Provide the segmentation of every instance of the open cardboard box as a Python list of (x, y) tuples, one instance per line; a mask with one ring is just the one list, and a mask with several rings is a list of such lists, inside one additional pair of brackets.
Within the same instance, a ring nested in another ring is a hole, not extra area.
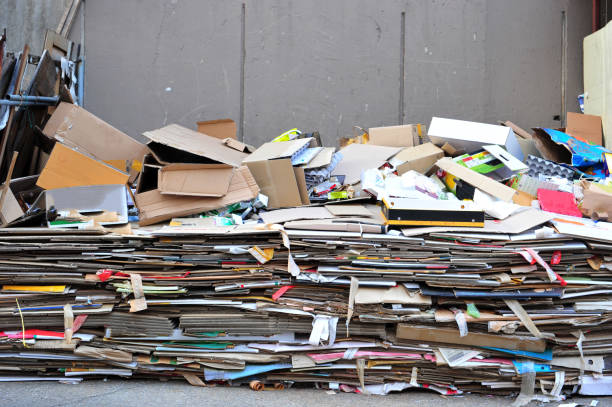
[(44, 127), (43, 132), (48, 138), (56, 140), (73, 149), (107, 163), (122, 171), (128, 170), (130, 174), (130, 179), (134, 179), (138, 172), (140, 166), (139, 161), (147, 151), (146, 146), (97, 117), (83, 108), (76, 105), (62, 102), (58, 106)]
[(147, 145), (158, 162), (162, 164), (182, 163), (197, 164), (226, 164), (235, 167), (239, 167), (248, 154), (229, 147), (221, 139), (209, 136), (184, 127), (176, 124), (172, 124), (161, 128), (143, 133), (143, 135), (149, 139)]
[(485, 145), (495, 144), (505, 147), (508, 152), (520, 160), (524, 159), (522, 150), (513, 131), (510, 127), (467, 121), (433, 117), (429, 128), (428, 135), (431, 141), (436, 145), (441, 146), (448, 142), (456, 149), (471, 153), (480, 150)]
[(311, 144), (311, 137), (282, 142), (269, 142), (264, 144), (244, 160), (244, 164), (248, 167), (260, 188), (262, 193), (269, 197), (268, 208), (278, 208), (305, 205), (310, 204), (307, 191), (303, 167), (293, 167), (292, 160)]

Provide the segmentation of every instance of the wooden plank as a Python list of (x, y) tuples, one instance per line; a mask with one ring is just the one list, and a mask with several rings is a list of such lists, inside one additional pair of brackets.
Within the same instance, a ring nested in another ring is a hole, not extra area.
[[(25, 44), (20, 58), (20, 62), (19, 68), (16, 79), (14, 92), (17, 94), (20, 92), (20, 86), (27, 63), (29, 52), (29, 45)], [(2, 168), (2, 164), (4, 159), (5, 151), (8, 139), (11, 131), (15, 107), (11, 105), (9, 112), (9, 117), (0, 149), (0, 168)]]
[(66, 6), (64, 11), (61, 17), (57, 27), (55, 31), (59, 34), (63, 29), (65, 25), (68, 15), (73, 5), (74, 1), (74, 0), (67, 6)]
[(70, 12), (60, 33), (62, 36), (67, 37), (69, 33), (74, 20), (74, 16), (75, 16), (80, 4), (80, 0), (73, 0), (72, 6)]

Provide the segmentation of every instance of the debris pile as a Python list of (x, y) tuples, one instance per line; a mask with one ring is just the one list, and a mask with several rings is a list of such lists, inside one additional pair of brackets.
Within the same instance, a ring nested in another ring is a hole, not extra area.
[(243, 384), (257, 390), (305, 385), (347, 392), (381, 394), (413, 388), (429, 389), (444, 395), (475, 393), (519, 396), (519, 400), (561, 400), (569, 394), (612, 395), (612, 218), (612, 154), (602, 143), (601, 118), (580, 114), (569, 115), (566, 129), (535, 128), (532, 134), (509, 122), (495, 125), (434, 117), (428, 127), (420, 124), (357, 129), (354, 137), (340, 140), (341, 147), (325, 146), (318, 132), (288, 131), (256, 148), (237, 140), (235, 122), (225, 119), (197, 123), (198, 131), (176, 124), (142, 132), (148, 142), (142, 144), (74, 103), (64, 67), (70, 56), (53, 57), (45, 50), (26, 93), (18, 88), (26, 58), (4, 59), (2, 98), (4, 103), (0, 168), (5, 179), (0, 200), (0, 381), (57, 380), (65, 383), (110, 376), (185, 380), (194, 385)]

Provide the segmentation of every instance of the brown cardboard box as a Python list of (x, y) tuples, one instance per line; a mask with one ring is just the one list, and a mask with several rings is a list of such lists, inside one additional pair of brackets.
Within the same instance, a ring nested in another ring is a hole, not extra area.
[(228, 191), (223, 197), (198, 197), (167, 195), (163, 195), (158, 189), (141, 193), (135, 195), (135, 201), (140, 213), (139, 225), (144, 226), (157, 223), (177, 217), (186, 216), (220, 208), (237, 202), (254, 199), (258, 195), (260, 190), (247, 167), (239, 167), (232, 178)]
[(60, 143), (56, 143), (44, 168), (37, 181), (37, 185), (45, 189), (65, 188), (77, 186), (98, 185), (126, 184), (129, 177), (127, 173), (124, 173), (105, 163), (88, 156)]
[(602, 121), (600, 116), (577, 113), (572, 112), (568, 112), (567, 115), (566, 133), (578, 138), (597, 145), (602, 145), (603, 140), (602, 127)]
[[(102, 161), (110, 161), (119, 160), (123, 161), (140, 160), (146, 152), (146, 146), (130, 137), (79, 106), (61, 102), (44, 127), (43, 132), (47, 137), (58, 140), (65, 145), (74, 148), (83, 153), (88, 154)], [(125, 171), (125, 168), (117, 168)]]
[(295, 171), (291, 161), (291, 158), (310, 145), (312, 138), (305, 138), (282, 142), (269, 142), (264, 144), (244, 160), (244, 164), (249, 168), (263, 194), (269, 197), (268, 208), (277, 208), (298, 206), (309, 203), (306, 191), (303, 169)]
[(206, 135), (220, 139), (231, 138), (236, 140), (236, 134), (237, 128), (236, 124), (233, 120), (229, 119), (222, 119), (207, 121), (201, 121), (197, 122), (197, 131)]
[(204, 164), (221, 163), (233, 166), (238, 167), (248, 154), (236, 150), (227, 146), (222, 139), (209, 136), (184, 127), (176, 124), (172, 124), (161, 128), (143, 133), (143, 135), (149, 139), (148, 146), (152, 153), (159, 162), (163, 164), (174, 163), (195, 163)]
[(443, 150), (431, 143), (427, 143), (412, 147), (407, 148), (401, 151), (389, 161), (390, 163), (396, 167), (399, 175), (412, 170), (425, 174), (434, 165), (436, 161), (444, 156)]
[(219, 197), (223, 196), (227, 193), (234, 171), (232, 166), (221, 164), (170, 164), (161, 168), (158, 173), (158, 188), (162, 194), (213, 197)]
[(369, 138), (368, 144), (395, 147), (407, 147), (414, 146), (420, 135), (425, 134), (425, 126), (418, 124), (411, 124), (407, 125), (403, 125), (370, 128), (368, 132)]

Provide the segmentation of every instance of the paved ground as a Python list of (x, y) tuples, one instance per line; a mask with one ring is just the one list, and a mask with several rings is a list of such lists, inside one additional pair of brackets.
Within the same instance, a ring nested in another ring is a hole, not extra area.
[[(407, 406), (430, 407), (458, 407), (473, 406), (504, 407), (512, 404), (512, 399), (475, 396), (471, 395), (445, 398), (433, 393), (417, 391), (407, 392), (385, 396), (369, 396), (350, 394), (328, 394), (323, 390), (303, 389), (292, 389), (281, 391), (255, 392), (247, 388), (226, 388), (222, 387), (206, 388), (193, 387), (181, 382), (167, 382), (124, 380), (105, 381), (89, 381), (74, 385), (66, 384), (33, 382), (27, 383), (0, 383), (0, 405), (13, 407), (62, 406), (102, 406), (107, 407), (120, 406), (124, 407), (131, 406), (143, 407), (156, 406), (181, 406), (196, 405), (209, 407), (258, 406), (274, 407), (331, 406), (341, 406), (360, 407), (365, 406), (388, 407)], [(598, 407), (612, 407), (612, 398), (591, 398), (572, 399), (559, 403), (541, 404), (532, 402), (530, 406), (556, 407), (560, 404), (573, 402), (587, 406), (595, 399), (599, 400)]]

